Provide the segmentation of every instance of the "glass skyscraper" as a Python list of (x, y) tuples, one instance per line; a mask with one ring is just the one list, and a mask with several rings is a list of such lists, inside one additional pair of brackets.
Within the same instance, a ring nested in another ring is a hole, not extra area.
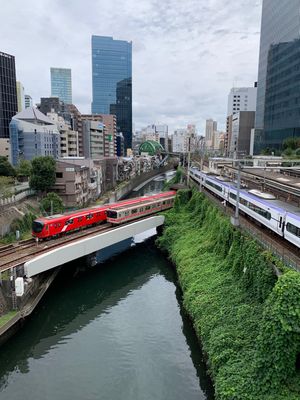
[(97, 36), (92, 36), (92, 87), (93, 91), (92, 110), (92, 114), (107, 114), (114, 113), (117, 117), (117, 131), (123, 133), (124, 138), (125, 148), (131, 148), (132, 142), (132, 43), (121, 40), (115, 40), (111, 37)]
[(50, 68), (51, 76), (51, 97), (57, 97), (61, 100), (66, 104), (72, 104), (72, 86), (71, 69), (63, 68)]
[(13, 116), (17, 114), (18, 110), (17, 97), (16, 78), (15, 65), (15, 57), (6, 53), (0, 52), (0, 138), (9, 138), (9, 125)]
[[(261, 31), (259, 63), (258, 80), (257, 103), (255, 127), (255, 153), (259, 153), (264, 148), (276, 149), (280, 148), (284, 139), (288, 137), (297, 135), (300, 127), (300, 105), (295, 94), (295, 90), (299, 93), (299, 81), (297, 70), (300, 59), (298, 54), (298, 63), (297, 60), (296, 49), (297, 45), (294, 41), (300, 38), (300, 0), (263, 0)], [(284, 56), (280, 62), (279, 57)]]

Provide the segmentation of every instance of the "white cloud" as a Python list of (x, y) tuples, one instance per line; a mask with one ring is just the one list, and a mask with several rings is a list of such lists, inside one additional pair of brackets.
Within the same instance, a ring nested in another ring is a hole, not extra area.
[(213, 117), (224, 127), (228, 93), (233, 84), (243, 86), (252, 85), (257, 78), (261, 0), (234, 0), (126, 0), (67, 0), (63, 2), (58, 0), (27, 0), (21, 8), (19, 0), (11, 0), (1, 5), (0, 50), (16, 56), (17, 75), (25, 87), (26, 93), (31, 94), (35, 101), (50, 94), (50, 66), (72, 67), (73, 87), (73, 101), (82, 112), (90, 112), (91, 94), (91, 34), (110, 36), (119, 39), (133, 41), (133, 109), (135, 126), (139, 127), (154, 122), (168, 123), (171, 127), (184, 126), (188, 123), (196, 123), (201, 133), (206, 118)]

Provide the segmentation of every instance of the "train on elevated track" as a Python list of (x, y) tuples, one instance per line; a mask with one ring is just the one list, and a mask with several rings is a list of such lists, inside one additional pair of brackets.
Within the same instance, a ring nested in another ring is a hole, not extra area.
[(68, 233), (76, 231), (107, 222), (116, 225), (120, 224), (162, 211), (172, 207), (175, 199), (176, 191), (169, 191), (161, 193), (125, 200), (114, 203), (97, 206), (68, 213), (39, 218), (33, 221), (32, 228), (32, 236), (40, 240), (55, 238), (62, 236)]
[[(299, 248), (300, 248), (300, 209), (292, 205), (276, 199), (272, 194), (266, 193), (256, 190), (249, 190), (242, 188), (239, 192), (239, 208), (242, 213), (274, 232)], [(194, 180), (218, 197), (223, 200), (224, 205), (229, 204), (236, 206), (237, 200), (237, 185), (228, 179), (220, 176), (212, 175), (206, 173), (196, 168), (192, 167), (189, 172), (192, 179)]]

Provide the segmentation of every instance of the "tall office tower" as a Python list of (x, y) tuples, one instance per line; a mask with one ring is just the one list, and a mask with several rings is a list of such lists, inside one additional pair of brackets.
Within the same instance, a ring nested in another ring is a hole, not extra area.
[(66, 104), (72, 104), (72, 86), (71, 69), (63, 68), (50, 68), (51, 74), (51, 97), (58, 97)]
[(257, 86), (256, 82), (253, 87), (248, 87), (232, 88), (228, 96), (227, 116), (233, 115), (241, 111), (256, 111)]
[(117, 128), (118, 132), (122, 132), (124, 137), (125, 148), (131, 148), (132, 144), (132, 42), (119, 40), (115, 40), (111, 37), (97, 36), (92, 36), (92, 87), (93, 91), (92, 114), (115, 114), (117, 117)]
[(33, 105), (32, 97), (30, 95), (26, 95), (25, 93), (25, 108), (32, 107)]
[(18, 108), (17, 99), (16, 76), (15, 67), (15, 57), (11, 55), (4, 53), (0, 52), (0, 138), (9, 138), (9, 124), (12, 118), (17, 112)]
[(23, 111), (25, 108), (25, 97), (24, 88), (21, 82), (17, 81), (16, 83), (17, 87), (17, 94), (18, 112), (19, 112)]
[(214, 135), (217, 130), (217, 121), (211, 120), (213, 119), (209, 119), (207, 120), (206, 121), (206, 125), (205, 140), (206, 148), (209, 149), (213, 149), (214, 141)]
[(300, 0), (263, 0), (258, 78), (257, 109), (256, 108), (255, 130), (255, 147), (254, 151), (257, 155), (264, 148), (276, 149), (280, 148), (285, 138), (293, 136), (300, 136), (300, 122), (299, 115), (300, 111), (298, 65), (300, 45), (299, 46), (300, 32)]

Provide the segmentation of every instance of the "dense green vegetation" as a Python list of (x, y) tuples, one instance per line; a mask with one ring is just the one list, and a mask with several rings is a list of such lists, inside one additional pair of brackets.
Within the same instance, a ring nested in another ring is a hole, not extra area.
[(288, 270), (278, 279), (274, 274), (270, 261), (272, 257), (264, 252), (253, 240), (241, 234), (232, 227), (227, 217), (224, 216), (199, 193), (194, 192), (190, 200), (188, 191), (180, 191), (177, 196), (174, 208), (166, 213), (166, 226), (163, 234), (158, 240), (159, 247), (168, 252), (177, 269), (180, 284), (183, 291), (184, 305), (193, 321), (196, 332), (202, 343), (203, 349), (207, 356), (209, 370), (214, 382), (217, 399), (228, 400), (295, 400), (300, 398), (300, 374), (298, 369), (300, 348), (300, 274)]
[(31, 212), (27, 212), (24, 216), (20, 218), (16, 218), (11, 224), (11, 232), (6, 235), (2, 238), (1, 237), (0, 243), (5, 243), (3, 244), (11, 243), (15, 241), (16, 241), (16, 231), (19, 231), (20, 235), (20, 240), (22, 240), (31, 238), (32, 224), (32, 223), (37, 217), (36, 213)]
[(31, 188), (42, 192), (46, 192), (49, 188), (55, 184), (56, 178), (56, 163), (53, 157), (49, 156), (43, 156), (39, 157), (35, 157), (31, 162), (32, 166), (29, 183)]
[(11, 311), (6, 314), (0, 317), (0, 327), (2, 327), (4, 325), (14, 317), (17, 313), (17, 311)]
[(49, 192), (41, 201), (40, 203), (41, 209), (45, 211), (49, 214), (50, 213), (55, 214), (64, 212), (64, 205), (62, 199), (57, 194), (53, 192)]
[(6, 157), (2, 156), (0, 156), (0, 176), (9, 176), (13, 177), (16, 175), (16, 171), (15, 170), (9, 162)]
[(175, 174), (169, 181), (165, 182), (163, 189), (164, 190), (166, 191), (169, 190), (172, 185), (180, 183), (182, 178), (183, 172), (182, 168), (178, 167)]

